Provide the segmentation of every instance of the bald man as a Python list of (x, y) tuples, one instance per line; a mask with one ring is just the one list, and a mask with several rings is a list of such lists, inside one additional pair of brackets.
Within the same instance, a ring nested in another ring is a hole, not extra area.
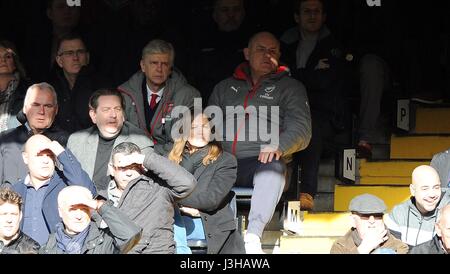
[(420, 244), (431, 240), (436, 233), (435, 224), (438, 217), (439, 209), (449, 204), (450, 200), (449, 195), (446, 190), (441, 188), (441, 184), (438, 173), (430, 166), (424, 165), (416, 168), (412, 174), (412, 182), (410, 186), (411, 198), (402, 204), (395, 206), (390, 214), (386, 217), (385, 222), (387, 226), (395, 236), (410, 246), (416, 246)]
[(433, 239), (429, 241), (419, 245), (415, 247), (410, 250), (410, 254), (448, 254), (450, 250), (450, 205), (446, 205), (446, 206), (442, 208), (439, 212), (439, 216), (435, 225), (436, 234)]
[[(224, 115), (227, 135), (223, 143), (224, 150), (235, 155), (238, 161), (238, 168), (236, 185), (242, 187), (253, 187), (247, 234), (244, 237), (246, 252), (251, 254), (262, 253), (260, 240), (265, 227), (272, 217), (285, 187), (287, 176), (289, 169), (287, 165), (292, 159), (292, 154), (306, 148), (311, 137), (311, 123), (310, 112), (305, 88), (301, 83), (290, 77), (287, 68), (279, 65), (279, 59), (281, 55), (279, 41), (269, 32), (260, 32), (253, 36), (244, 50), (244, 55), (247, 61), (238, 67), (233, 76), (219, 83), (215, 88), (208, 104), (220, 107)], [(229, 111), (229, 106), (239, 107), (234, 111)], [(269, 136), (261, 136), (263, 132), (271, 132)], [(270, 125), (270, 130), (263, 125)], [(255, 121), (259, 121), (260, 129)], [(259, 134), (256, 138), (251, 136)], [(240, 129), (235, 129), (234, 124)]]
[[(42, 246), (47, 242), (49, 234), (55, 231), (56, 225), (61, 219), (58, 213), (57, 198), (59, 191), (69, 185), (79, 185), (88, 188), (91, 192), (96, 193), (95, 187), (86, 172), (83, 171), (80, 164), (75, 157), (69, 150), (65, 150), (58, 142), (52, 141), (45, 136), (38, 134), (29, 138), (25, 145), (24, 151), (22, 154), (23, 160), (29, 171), (27, 176), (22, 180), (13, 185), (13, 189), (21, 195), (24, 199), (23, 212), (23, 218), (21, 224), (22, 231), (36, 241)], [(61, 164), (61, 171), (56, 167), (56, 159)]]

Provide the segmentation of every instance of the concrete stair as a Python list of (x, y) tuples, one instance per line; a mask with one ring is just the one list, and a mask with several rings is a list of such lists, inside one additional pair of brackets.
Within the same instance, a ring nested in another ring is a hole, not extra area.
[(334, 160), (328, 159), (322, 161), (319, 172), (319, 178), (318, 193), (315, 200), (315, 208), (311, 213), (301, 212), (301, 233), (293, 234), (287, 231), (268, 231), (263, 234), (263, 245), (267, 253), (276, 254), (328, 254), (334, 241), (345, 234), (350, 228), (348, 208), (349, 203), (355, 196), (366, 193), (374, 194), (384, 200), (389, 210), (410, 197), (409, 187), (412, 172), (417, 166), (429, 164), (433, 155), (450, 148), (450, 107), (441, 106), (437, 107), (431, 107), (411, 103), (411, 119), (410, 123), (411, 129), (407, 135), (393, 135), (389, 138), (391, 143), (386, 145), (383, 141), (374, 145), (373, 157), (371, 161), (357, 159), (356, 181), (354, 185), (343, 184), (335, 177)]

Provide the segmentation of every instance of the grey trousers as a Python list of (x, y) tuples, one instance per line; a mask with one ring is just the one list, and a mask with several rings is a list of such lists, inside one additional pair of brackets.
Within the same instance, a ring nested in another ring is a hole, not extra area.
[(249, 222), (247, 232), (258, 235), (261, 239), (265, 227), (270, 221), (275, 211), (276, 206), (281, 198), (286, 181), (287, 168), (285, 163), (282, 161), (273, 161), (272, 163), (264, 164), (260, 163), (257, 158), (239, 159), (238, 162), (238, 170), (236, 186), (247, 187), (253, 187), (253, 191), (250, 210), (248, 218)]
[(359, 65), (360, 87), (360, 94), (361, 98), (358, 134), (360, 140), (371, 142), (374, 131), (380, 112), (380, 108), (383, 91), (389, 87), (390, 77), (389, 68), (386, 62), (378, 56), (373, 54), (367, 54), (362, 57)]

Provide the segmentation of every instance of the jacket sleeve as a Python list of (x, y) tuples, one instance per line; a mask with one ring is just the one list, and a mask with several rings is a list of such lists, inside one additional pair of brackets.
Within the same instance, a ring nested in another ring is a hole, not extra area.
[(438, 173), (441, 181), (441, 186), (444, 187), (449, 187), (450, 173), (450, 153), (448, 151), (434, 155), (430, 164)]
[(166, 182), (170, 190), (173, 197), (178, 200), (183, 198), (189, 195), (193, 190), (196, 186), (197, 182), (193, 175), (186, 170), (182, 167), (172, 162), (166, 158), (157, 154), (152, 151), (147, 153), (144, 161), (144, 167), (151, 171), (160, 178)]
[(284, 113), (284, 121), (282, 121), (282, 127), (280, 130), (280, 134), (279, 147), (283, 153), (283, 155), (290, 155), (304, 149), (308, 146), (312, 134), (310, 109), (305, 88), (300, 82), (294, 80), (288, 88), (283, 93), (280, 103), (280, 108), (284, 109), (279, 111)]
[(91, 191), (94, 196), (97, 194), (96, 188), (94, 184), (87, 174), (82, 168), (80, 163), (68, 148), (58, 156), (58, 161), (62, 164), (63, 168), (63, 173), (69, 185), (77, 185), (82, 186), (87, 188)]
[(229, 194), (236, 180), (237, 174), (237, 163), (235, 157), (226, 157), (224, 161), (219, 165), (211, 177), (203, 178), (199, 178), (198, 185), (207, 185), (207, 188), (202, 188), (198, 187), (193, 191), (191, 195), (184, 199), (180, 202), (182, 205), (200, 210), (206, 212), (211, 212), (217, 210), (224, 200)]
[(394, 207), (392, 211), (386, 216), (385, 215), (384, 221), (386, 226), (389, 230), (389, 231), (394, 237), (398, 239), (402, 239), (402, 231), (401, 226), (399, 222), (401, 207), (400, 208), (401, 205)]
[(118, 209), (114, 207), (108, 203), (103, 204), (98, 211), (99, 214), (108, 226), (110, 233), (113, 238), (115, 247), (119, 249), (122, 254), (126, 253), (132, 249), (139, 241), (142, 235), (142, 229), (134, 223), (134, 222)]

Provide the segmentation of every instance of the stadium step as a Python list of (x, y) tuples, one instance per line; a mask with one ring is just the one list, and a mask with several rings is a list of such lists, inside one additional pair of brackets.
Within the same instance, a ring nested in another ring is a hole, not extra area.
[(355, 185), (351, 186), (337, 185), (335, 189), (334, 207), (334, 211), (341, 212), (347, 211), (350, 201), (355, 197), (359, 195), (367, 193), (372, 194), (384, 200), (389, 211), (396, 205), (406, 200), (410, 197), (410, 191), (408, 186), (367, 186)]
[(279, 231), (265, 231), (262, 240), (262, 245), (265, 252), (271, 254), (328, 254), (334, 241), (345, 234), (350, 228), (349, 213), (314, 213), (302, 212), (302, 232), (299, 234), (295, 234)]
[(372, 161), (362, 160), (358, 162), (359, 170), (359, 185), (409, 185), (411, 181), (411, 176), (412, 172), (417, 166), (429, 164), (429, 161)]
[(419, 106), (421, 107), (416, 107), (415, 111), (414, 124), (411, 133), (420, 134), (450, 134), (450, 119), (444, 119), (444, 117), (450, 117), (450, 107), (427, 107)]
[(450, 147), (450, 136), (407, 136), (403, 137), (397, 136), (392, 136), (391, 141), (391, 159), (399, 160), (403, 159), (408, 160), (431, 160), (434, 154), (444, 151)]

